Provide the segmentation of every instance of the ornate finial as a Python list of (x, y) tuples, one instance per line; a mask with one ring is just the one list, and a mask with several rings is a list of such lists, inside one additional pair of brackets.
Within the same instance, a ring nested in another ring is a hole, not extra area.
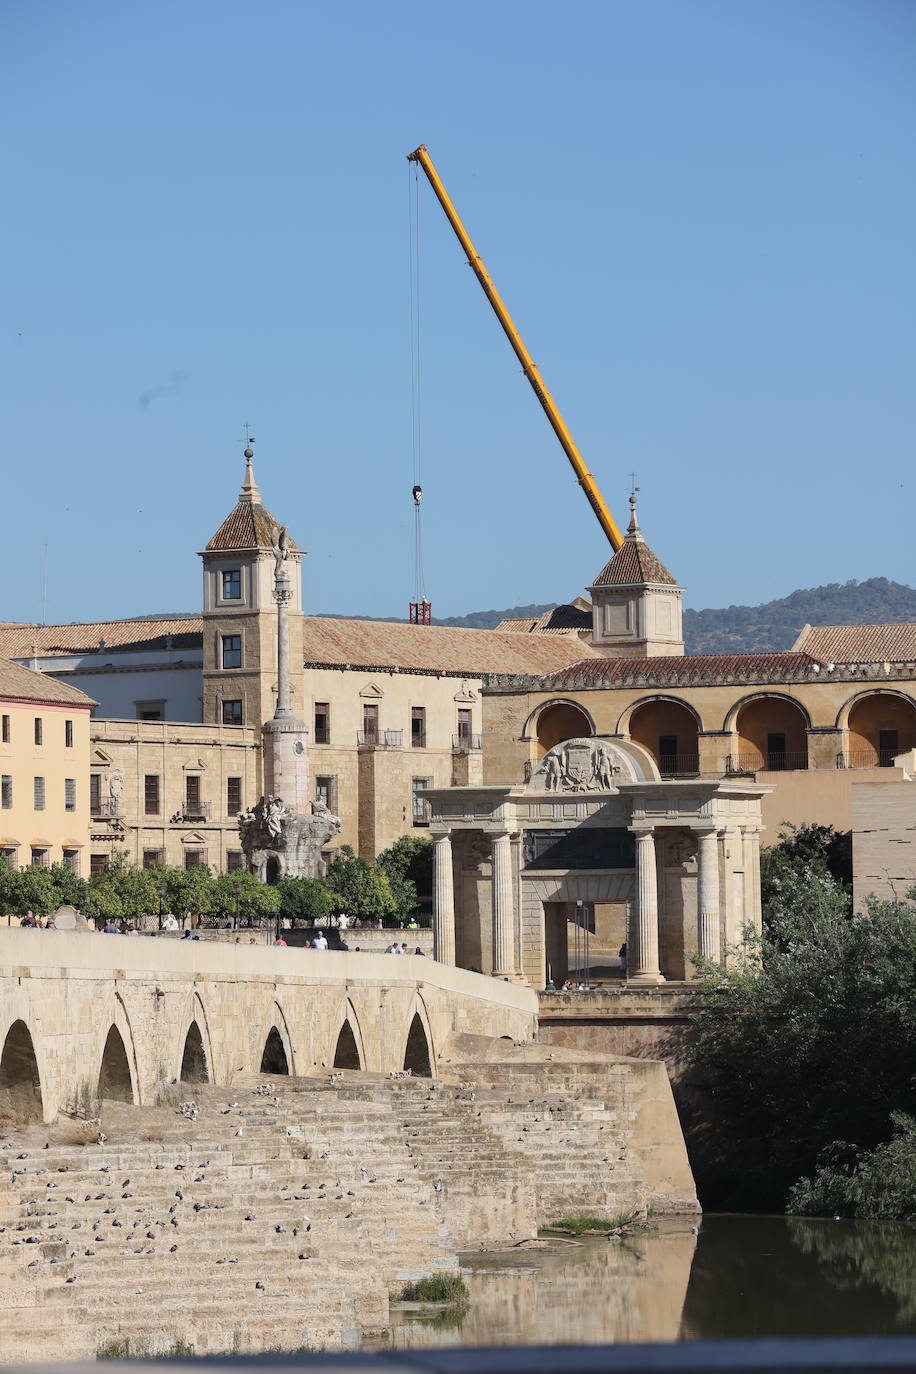
[(630, 474), (631, 480), (631, 493), (629, 498), (630, 512), (630, 520), (627, 531), (627, 538), (637, 541), (642, 541), (643, 537), (639, 524), (637, 512), (637, 497), (640, 489), (636, 481), (637, 476), (635, 472)]
[(246, 463), (245, 477), (240, 495), (240, 501), (246, 501), (252, 504), (261, 504), (261, 497), (253, 474), (253, 446), (256, 441), (250, 434), (250, 427), (247, 422), (244, 426), (246, 433), (246, 445), (244, 452)]

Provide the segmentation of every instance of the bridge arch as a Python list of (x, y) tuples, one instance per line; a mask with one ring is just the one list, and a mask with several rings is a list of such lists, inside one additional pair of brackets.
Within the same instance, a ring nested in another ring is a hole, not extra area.
[(44, 1098), (39, 1068), (32, 1035), (25, 1020), (18, 1018), (11, 1023), (4, 1037), (0, 1054), (0, 1110), (5, 1109), (27, 1119), (41, 1119), (44, 1114)]
[(421, 995), (417, 994), (407, 1031), (402, 1066), (404, 1070), (410, 1069), (415, 1077), (434, 1077), (435, 1056), (431, 1029), (427, 1010)]
[(275, 1001), (271, 1008), (271, 1016), (262, 1043), (263, 1047), (258, 1072), (283, 1075), (294, 1075), (296, 1071), (293, 1050), (287, 1022), (280, 1004)]
[(111, 1013), (103, 1020), (94, 1060), (99, 1066), (95, 1089), (95, 1094), (100, 1100), (106, 1097), (135, 1104), (141, 1103), (140, 1083), (136, 1057), (135, 1041), (128, 1012), (120, 994), (115, 993)]
[(175, 1070), (172, 1077), (184, 1082), (217, 1082), (217, 1075), (214, 1064), (213, 1049), (208, 1017), (199, 993), (195, 990), (180, 1019), (174, 1058)]
[(347, 998), (337, 1018), (340, 1027), (331, 1061), (333, 1068), (366, 1069), (366, 1058), (361, 1027), (352, 1001)]

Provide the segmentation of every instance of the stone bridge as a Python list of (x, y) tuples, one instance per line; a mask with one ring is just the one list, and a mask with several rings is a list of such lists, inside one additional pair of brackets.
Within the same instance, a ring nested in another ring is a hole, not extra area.
[(325, 951), (10, 928), (0, 931), (0, 1108), (52, 1122), (61, 1111), (88, 1109), (102, 1097), (140, 1104), (154, 1103), (163, 1084), (180, 1081), (231, 1085), (238, 1075), (256, 1071), (305, 1076), (335, 1067), (387, 1073), (411, 1069), (414, 1074), (436, 1077), (436, 1060), (449, 1034), (465, 1032), (528, 1043), (537, 1035), (537, 997), (534, 991), (420, 957)]

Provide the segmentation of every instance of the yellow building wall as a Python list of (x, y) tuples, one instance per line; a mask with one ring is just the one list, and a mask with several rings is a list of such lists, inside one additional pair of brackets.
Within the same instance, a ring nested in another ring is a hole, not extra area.
[[(0, 700), (0, 712), (10, 717), (9, 742), (0, 744), (0, 773), (12, 779), (12, 806), (0, 809), (0, 848), (12, 853), (9, 860), (18, 868), (31, 863), (33, 849), (45, 851), (44, 864), (63, 862), (65, 849), (75, 853), (71, 865), (80, 876), (88, 876), (89, 812), (88, 773), (90, 708), (66, 704), (52, 704)], [(44, 809), (34, 809), (34, 778), (44, 778)], [(74, 780), (74, 810), (65, 809), (65, 780)], [(35, 719), (42, 721), (42, 744), (35, 744)], [(66, 746), (66, 721), (72, 722), (72, 746)]]

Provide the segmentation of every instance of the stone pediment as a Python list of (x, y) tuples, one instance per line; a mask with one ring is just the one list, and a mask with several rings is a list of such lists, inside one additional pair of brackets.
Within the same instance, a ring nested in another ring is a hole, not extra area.
[(198, 832), (192, 832), (182, 835), (181, 839), (181, 843), (189, 846), (200, 847), (204, 846), (206, 843), (205, 837)]
[(359, 695), (362, 699), (378, 700), (384, 697), (384, 693), (375, 683), (369, 683), (360, 690)]
[(629, 741), (600, 739), (586, 737), (564, 741), (547, 752), (534, 772), (528, 785), (530, 790), (552, 792), (615, 792), (621, 783), (658, 780), (659, 774), (656, 765), (647, 751)]
[(91, 758), (91, 766), (105, 766), (109, 765), (113, 762), (112, 757), (103, 750), (97, 747), (93, 750)]

